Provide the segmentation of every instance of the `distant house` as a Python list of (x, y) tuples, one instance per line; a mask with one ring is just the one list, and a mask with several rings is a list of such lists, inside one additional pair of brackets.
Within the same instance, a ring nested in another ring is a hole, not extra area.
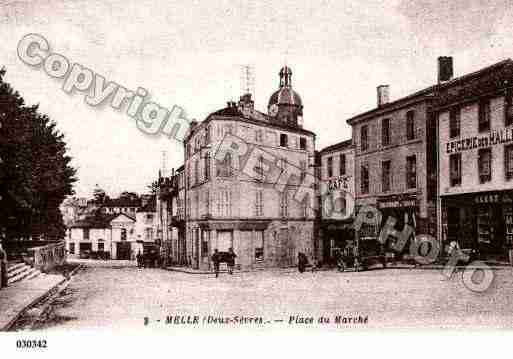
[(155, 199), (151, 197), (145, 205), (138, 209), (136, 213), (135, 230), (138, 241), (149, 242), (154, 242), (158, 239), (161, 241), (162, 237), (161, 233), (158, 233), (156, 217), (156, 206)]
[(103, 213), (108, 214), (114, 214), (123, 213), (135, 218), (136, 212), (141, 206), (141, 198), (121, 197), (120, 198), (108, 199), (102, 204), (101, 208)]
[(64, 224), (68, 227), (76, 221), (84, 218), (87, 214), (95, 209), (95, 206), (85, 198), (81, 197), (70, 197), (65, 199), (61, 205), (60, 208), (62, 215)]
[(141, 241), (136, 233), (136, 218), (124, 213), (114, 214), (107, 215), (98, 211), (97, 213), (82, 220), (77, 221), (71, 225), (66, 240), (66, 248), (70, 257), (89, 257), (92, 252), (106, 252), (111, 259), (118, 259), (133, 260), (138, 251), (142, 251), (144, 238)]

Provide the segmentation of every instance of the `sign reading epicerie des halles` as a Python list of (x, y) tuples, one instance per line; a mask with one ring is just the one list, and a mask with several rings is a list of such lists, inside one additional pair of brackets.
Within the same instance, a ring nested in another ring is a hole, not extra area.
[(502, 129), (494, 130), (490, 131), (488, 135), (469, 137), (447, 142), (446, 147), (446, 153), (454, 153), (497, 145), (506, 143), (513, 142), (513, 128), (508, 128), (506, 129)]

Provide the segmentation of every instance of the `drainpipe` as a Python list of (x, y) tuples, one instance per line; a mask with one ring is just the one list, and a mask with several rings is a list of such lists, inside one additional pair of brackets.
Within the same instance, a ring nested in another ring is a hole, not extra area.
[(436, 136), (436, 177), (437, 181), (436, 192), (436, 202), (437, 224), (437, 239), (440, 245), (440, 254), (443, 255), (444, 251), (443, 245), (442, 224), (442, 216), (441, 199), (440, 192), (441, 194), (440, 183), (440, 144), (439, 121), (439, 114), (437, 111), (435, 116)]

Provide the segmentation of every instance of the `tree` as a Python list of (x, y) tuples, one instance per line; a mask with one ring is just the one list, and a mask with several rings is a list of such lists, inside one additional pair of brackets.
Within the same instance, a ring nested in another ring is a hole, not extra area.
[(38, 106), (27, 106), (19, 93), (3, 80), (6, 71), (3, 68), (0, 73), (0, 230), (11, 238), (30, 238), (61, 239), (64, 234), (64, 226), (59, 207), (66, 196), (73, 194), (76, 170), (70, 165), (71, 157), (66, 154), (66, 145), (63, 135), (56, 129), (56, 124), (45, 115), (38, 112)]
[(147, 185), (148, 190), (149, 188), (150, 194), (151, 194), (155, 196), (157, 194), (159, 186), (159, 180), (155, 180), (149, 185)]

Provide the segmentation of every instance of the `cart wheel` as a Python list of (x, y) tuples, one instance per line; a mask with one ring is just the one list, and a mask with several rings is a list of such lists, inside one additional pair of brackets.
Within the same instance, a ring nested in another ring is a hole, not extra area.
[(340, 261), (338, 264), (338, 268), (339, 272), (344, 272), (345, 270), (346, 265), (345, 264), (343, 261)]

